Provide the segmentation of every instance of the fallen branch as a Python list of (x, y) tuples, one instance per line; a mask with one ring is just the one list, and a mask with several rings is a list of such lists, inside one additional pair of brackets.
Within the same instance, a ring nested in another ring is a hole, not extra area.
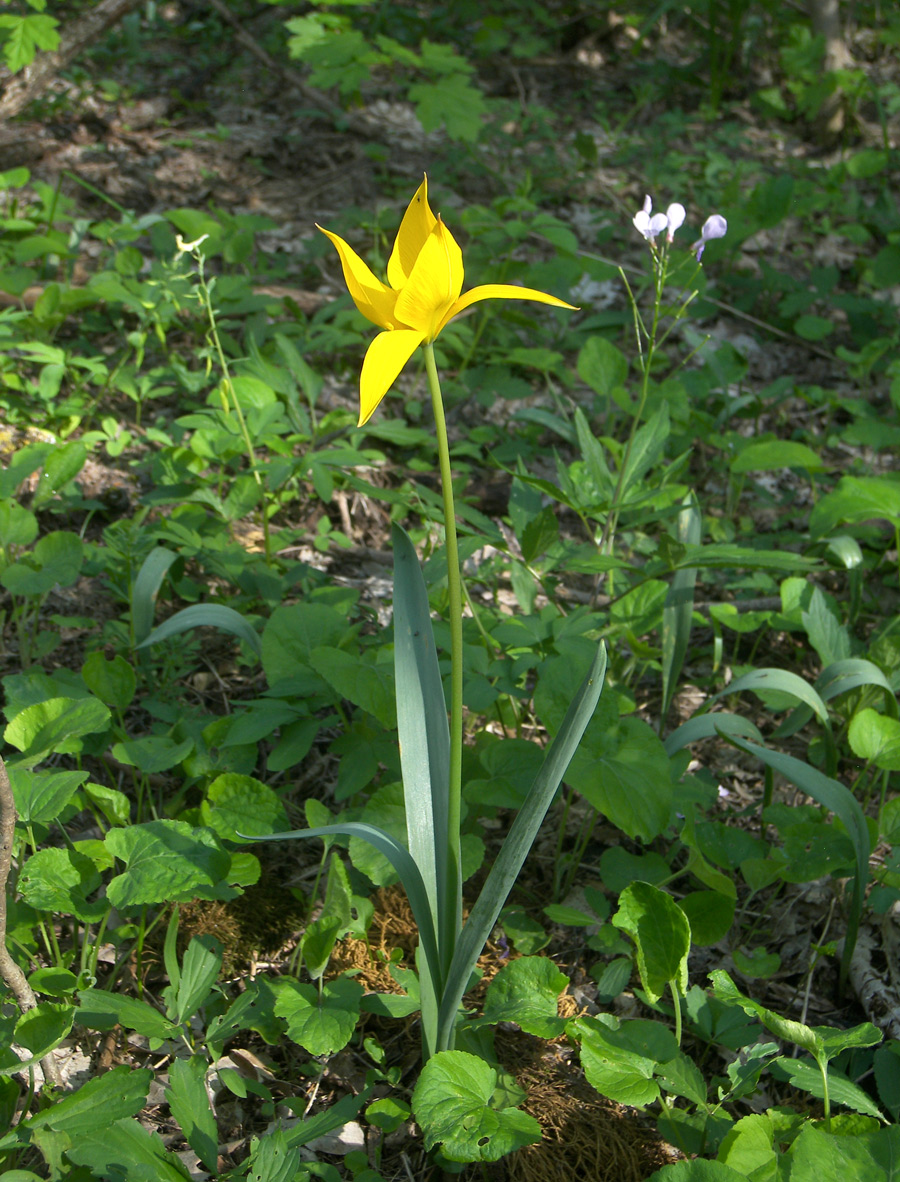
[(138, 5), (141, 0), (100, 0), (96, 7), (63, 26), (60, 33), (60, 44), (57, 50), (38, 54), (30, 65), (13, 75), (7, 69), (0, 69), (0, 85), (2, 92), (0, 99), (0, 119), (9, 119), (19, 114), (32, 101), (43, 93), (58, 74), (77, 56), (100, 37), (105, 31)]
[[(0, 976), (14, 995), (23, 1013), (36, 1007), (37, 999), (22, 970), (9, 953), (6, 943), (7, 905), (7, 884), (11, 866), (16, 816), (15, 804), (4, 762), (0, 757)], [(63, 1082), (58, 1064), (52, 1052), (40, 1060), (46, 1081), (59, 1088), (63, 1088)]]

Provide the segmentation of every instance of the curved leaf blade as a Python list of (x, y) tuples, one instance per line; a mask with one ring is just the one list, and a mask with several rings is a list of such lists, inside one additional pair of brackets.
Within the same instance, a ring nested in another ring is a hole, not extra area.
[(136, 647), (140, 648), (155, 644), (196, 627), (206, 626), (213, 627), (229, 632), (248, 644), (259, 657), (262, 651), (261, 639), (248, 621), (237, 611), (225, 605), (215, 604), (195, 604), (181, 610), (150, 632)]

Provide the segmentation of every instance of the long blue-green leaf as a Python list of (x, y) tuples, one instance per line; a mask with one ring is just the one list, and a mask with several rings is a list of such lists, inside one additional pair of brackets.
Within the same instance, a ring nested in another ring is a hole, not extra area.
[[(666, 719), (682, 668), (691, 630), (697, 567), (681, 568), (674, 574), (665, 599), (662, 626), (662, 660), (663, 698), (661, 718)], [(696, 546), (701, 541), (702, 519), (695, 495), (691, 491), (685, 499), (677, 521), (677, 534), (679, 542)]]
[[(460, 921), (459, 834), (448, 833), (450, 742), (447, 709), (437, 657), (426, 587), (415, 549), (406, 532), (396, 525), (391, 529), (394, 554), (394, 654), (397, 716), (409, 852), (422, 874), (437, 935), (438, 945), (447, 967)], [(450, 897), (450, 866), (455, 862), (458, 884)]]
[(739, 715), (723, 712), (696, 715), (677, 728), (664, 741), (665, 752), (670, 757), (684, 747), (694, 742), (723, 734), (748, 737), (762, 742), (763, 736), (753, 722)]
[(333, 835), (356, 836), (369, 842), (390, 861), (403, 883), (418, 929), (420, 942), (424, 951), (427, 968), (433, 979), (435, 989), (439, 997), (441, 975), (435, 929), (425, 885), (418, 867), (407, 849), (388, 833), (368, 823), (349, 821), (332, 825), (289, 831), (263, 836), (256, 836), (237, 833), (240, 838), (252, 842), (321, 837)]
[(541, 824), (595, 709), (603, 687), (607, 661), (606, 647), (601, 644), (591, 668), (574, 697), (557, 734), (547, 751), (541, 768), (522, 807), (517, 814), (458, 941), (442, 996), (438, 1034), (439, 1049), (450, 1047), (458, 1008), (477, 960), (532, 846)]
[(829, 809), (841, 820), (853, 844), (855, 854), (856, 870), (847, 922), (847, 929), (841, 963), (840, 974), (841, 984), (845, 982), (857, 937), (865, 889), (868, 878), (868, 863), (871, 847), (869, 833), (864, 814), (857, 800), (843, 784), (827, 776), (798, 759), (733, 736), (723, 735), (735, 746), (755, 756), (796, 785), (801, 791)]
[[(865, 686), (874, 686), (883, 689), (886, 711), (891, 718), (900, 717), (897, 698), (889, 682), (880, 668), (870, 661), (860, 658), (846, 658), (834, 662), (827, 666), (815, 681), (815, 688), (825, 702), (841, 694)], [(778, 727), (773, 737), (789, 737), (798, 732), (812, 717), (812, 711), (806, 704), (800, 704)]]
[(235, 610), (225, 605), (215, 604), (195, 604), (179, 611), (152, 631), (136, 647), (141, 648), (157, 643), (196, 627), (206, 626), (215, 627), (231, 633), (248, 644), (258, 656), (262, 654), (261, 639), (247, 620)]
[(800, 676), (789, 671), (775, 668), (760, 668), (750, 672), (732, 682), (727, 688), (714, 696), (713, 701), (747, 689), (761, 691), (778, 691), (788, 694), (810, 706), (815, 713), (827, 728), (830, 724), (827, 709), (822, 699), (816, 690)]
[(880, 668), (869, 660), (858, 658), (847, 658), (833, 662), (825, 669), (816, 681), (816, 687), (824, 700), (828, 700), (840, 694), (862, 686), (869, 685), (881, 688), (884, 692), (886, 710), (891, 717), (897, 718), (899, 713), (897, 699), (890, 683)]
[(139, 645), (146, 639), (152, 629), (156, 598), (163, 580), (170, 567), (178, 558), (178, 554), (163, 547), (156, 547), (148, 554), (139, 571), (132, 588), (131, 602), (132, 624), (135, 643)]

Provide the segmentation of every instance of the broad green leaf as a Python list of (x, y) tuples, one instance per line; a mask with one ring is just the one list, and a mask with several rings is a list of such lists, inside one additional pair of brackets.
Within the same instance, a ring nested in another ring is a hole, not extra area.
[(891, 1115), (896, 1123), (900, 1112), (900, 1043), (891, 1038), (875, 1051), (873, 1064), (879, 1099)]
[(81, 749), (80, 738), (85, 735), (104, 731), (110, 722), (110, 712), (104, 704), (92, 697), (81, 698), (55, 697), (27, 707), (13, 718), (4, 731), (5, 740), (21, 751), (23, 755), (14, 761), (17, 767), (32, 767), (50, 753), (78, 753)]
[(101, 886), (101, 876), (92, 860), (70, 848), (49, 847), (40, 850), (25, 861), (18, 884), (23, 897), (29, 905), (40, 911), (68, 914), (85, 923), (96, 923), (111, 910), (108, 901), (103, 899), (88, 902), (88, 897)]
[(505, 1021), (517, 1023), (522, 1030), (539, 1038), (552, 1039), (565, 1029), (566, 1021), (558, 1016), (558, 1000), (569, 984), (568, 978), (547, 957), (522, 957), (504, 966), (489, 985), (485, 1001), (483, 1019), (477, 1019), (473, 1025), (494, 1024)]
[(489, 1105), (497, 1083), (497, 1072), (480, 1058), (462, 1051), (445, 1051), (431, 1057), (423, 1068), (413, 1094), (412, 1106), (415, 1117), (423, 1132), (426, 1148), (430, 1149), (439, 1144), (448, 1160), (461, 1162), (496, 1161), (507, 1154), (541, 1139), (541, 1127), (535, 1118), (515, 1108), (494, 1109)]
[(64, 489), (67, 484), (77, 476), (84, 466), (87, 456), (87, 449), (84, 443), (79, 440), (72, 440), (66, 443), (55, 445), (48, 454), (43, 466), (43, 470), (33, 501), (35, 507), (41, 506)]
[(813, 1027), (783, 1017), (742, 994), (724, 970), (715, 970), (709, 975), (713, 985), (713, 995), (720, 1001), (726, 1004), (739, 1006), (744, 1012), (758, 1018), (761, 1023), (772, 1033), (782, 1040), (793, 1043), (811, 1054), (821, 1053), (822, 1047), (821, 1040)]
[(695, 1159), (670, 1164), (655, 1172), (650, 1176), (647, 1182), (748, 1182), (748, 1175), (716, 1160)]
[(197, 627), (213, 627), (230, 633), (248, 645), (258, 656), (262, 652), (262, 641), (247, 619), (234, 609), (224, 605), (207, 603), (192, 605), (179, 611), (149, 633), (136, 647), (140, 648), (158, 643)]
[(566, 780), (614, 824), (634, 839), (650, 841), (668, 826), (672, 805), (672, 779), (669, 759), (662, 744), (650, 726), (640, 718), (618, 718), (610, 728), (593, 728), (573, 759)]
[(236, 773), (226, 773), (216, 778), (208, 789), (207, 800), (201, 804), (201, 819), (224, 840), (239, 841), (238, 831), (254, 834), (269, 834), (284, 829), (288, 822), (284, 807), (276, 794), (269, 786), (254, 778)]
[[(628, 374), (629, 362), (616, 345), (604, 336), (595, 336), (589, 338), (581, 350), (577, 360), (578, 374), (594, 392), (604, 397), (610, 397), (615, 389), (624, 386)], [(575, 414), (582, 413), (578, 408)]]
[(23, 555), (0, 574), (0, 581), (13, 595), (30, 596), (44, 596), (56, 586), (69, 587), (77, 581), (83, 563), (84, 547), (78, 535), (65, 531), (55, 531), (40, 537), (33, 550)]
[(332, 646), (316, 646), (309, 655), (309, 664), (339, 695), (371, 714), (387, 729), (393, 729), (396, 725), (396, 714), (394, 702), (394, 683), (389, 667), (374, 663), (364, 654), (354, 653)]
[(439, 1018), (439, 1043), (447, 1046), (455, 1021), (458, 1008), (468, 983), (471, 972), (529, 853), (537, 833), (599, 700), (605, 678), (607, 659), (605, 646), (601, 645), (589, 671), (571, 702), (567, 713), (546, 754), (544, 762), (525, 803), (517, 814), (458, 940), (442, 995)]
[(736, 905), (736, 900), (715, 891), (696, 891), (681, 898), (678, 904), (687, 917), (690, 925), (692, 942), (698, 946), (707, 946), (715, 944), (727, 934), (733, 923)]
[(119, 762), (136, 767), (145, 774), (156, 774), (179, 765), (194, 750), (195, 742), (191, 737), (179, 740), (174, 738), (169, 734), (158, 734), (129, 739), (113, 744), (112, 753)]
[(614, 894), (618, 895), (631, 883), (637, 880), (655, 885), (670, 879), (673, 870), (668, 862), (659, 854), (652, 851), (636, 855), (618, 846), (611, 846), (601, 855), (600, 868), (604, 885)]
[(697, 1105), (704, 1105), (707, 1101), (707, 1086), (703, 1074), (698, 1066), (680, 1050), (675, 1056), (656, 1068), (655, 1078), (664, 1092), (685, 1098)]
[(855, 476), (843, 476), (839, 482), (837, 488), (821, 497), (810, 514), (810, 532), (815, 539), (832, 532), (837, 525), (852, 524), (881, 519), (900, 520), (900, 482), (889, 477)]
[(464, 73), (454, 73), (441, 77), (437, 83), (414, 83), (407, 91), (408, 99), (414, 104), (418, 118), (426, 132), (443, 127), (450, 139), (472, 142), (478, 139), (487, 114), (486, 102), (482, 91), (471, 83)]
[(828, 605), (826, 598), (820, 588), (815, 587), (807, 610), (802, 613), (801, 618), (811, 644), (816, 651), (824, 667), (830, 666), (837, 662), (849, 659), (851, 646), (850, 635), (846, 626), (842, 624)]
[[(403, 786), (397, 783), (383, 784), (372, 794), (362, 810), (361, 821), (378, 828), (405, 847), (407, 840), (407, 826)], [(350, 860), (355, 868), (367, 876), (379, 888), (397, 881), (397, 870), (389, 856), (375, 848), (362, 836), (352, 836), (349, 843)]]
[[(15, 500), (8, 497), (0, 501), (0, 546), (7, 548), (28, 546), (37, 538), (39, 528), (36, 516)], [(4, 469), (0, 474), (0, 491), (5, 487), (4, 478), (10, 476), (10, 469)], [(35, 467), (40, 466), (37, 460)], [(10, 492), (14, 486), (10, 485)]]
[(205, 1080), (208, 1065), (206, 1059), (198, 1054), (188, 1059), (174, 1058), (169, 1066), (169, 1084), (165, 1093), (173, 1116), (178, 1123), (191, 1148), (206, 1168), (213, 1173), (217, 1171), (218, 1143), (216, 1121), (210, 1109)]
[(327, 604), (304, 602), (276, 608), (267, 622), (261, 639), (263, 668), (270, 686), (282, 680), (294, 677), (303, 666), (309, 666), (309, 659), (313, 648), (323, 645), (338, 645), (348, 630), (347, 616)]
[(55, 18), (37, 13), (30, 13), (26, 15), (14, 14), (4, 14), (0, 19), (0, 26), (10, 30), (3, 41), (3, 51), (9, 71), (14, 74), (32, 63), (38, 50), (53, 51), (59, 47), (61, 37), (57, 31), (59, 23)]
[(34, 772), (18, 766), (9, 766), (8, 773), (18, 818), (23, 824), (46, 823), (56, 820), (64, 807), (69, 804), (78, 788), (87, 777), (88, 772), (81, 771)]
[(871, 708), (866, 708), (853, 715), (848, 732), (848, 741), (854, 754), (860, 758), (874, 763), (878, 768), (888, 771), (900, 771), (900, 721), (880, 714)]
[(622, 501), (627, 503), (629, 492), (643, 477), (662, 454), (670, 433), (670, 420), (668, 404), (664, 401), (643, 426), (635, 433), (622, 483)]
[[(862, 1114), (884, 1120), (883, 1115), (870, 1096), (843, 1074), (828, 1067), (828, 1091), (832, 1103), (840, 1104)], [(771, 1067), (778, 1078), (783, 1073), (793, 1086), (809, 1093), (820, 1099), (824, 1099), (824, 1084), (819, 1067), (812, 1061), (794, 1059), (787, 1056), (780, 1056), (772, 1061)]]
[(780, 470), (786, 468), (801, 468), (810, 472), (821, 471), (824, 467), (821, 457), (813, 450), (804, 444), (787, 440), (770, 440), (761, 442), (747, 444), (733, 459), (730, 466), (733, 473)]
[(612, 923), (629, 934), (636, 944), (639, 971), (643, 987), (651, 1001), (658, 1001), (671, 981), (682, 995), (687, 989), (688, 981), (687, 958), (690, 950), (691, 930), (687, 917), (670, 895), (656, 887), (646, 883), (634, 883), (625, 889), (619, 897), (619, 908), (612, 918)]
[[(93, 1176), (118, 1181), (127, 1177), (130, 1182), (191, 1182), (191, 1175), (175, 1154), (166, 1150), (158, 1134), (146, 1130), (137, 1119), (116, 1121), (107, 1127), (103, 1127), (103, 1121), (96, 1121), (66, 1148), (66, 1155), (74, 1164), (90, 1168)], [(122, 1169), (123, 1163), (127, 1163), (127, 1175)]]
[(249, 1157), (247, 1161), (247, 1182), (296, 1182), (298, 1175), (298, 1156), (296, 1148), (289, 1147), (284, 1130), (276, 1127), (274, 1130), (251, 1140)]
[(14, 1040), (31, 1053), (32, 1060), (36, 1061), (48, 1054), (67, 1037), (72, 1028), (75, 1011), (72, 1005), (54, 1002), (42, 1001), (31, 1009), (24, 1012), (16, 1022)]
[(105, 839), (106, 847), (112, 855), (126, 863), (126, 871), (112, 879), (107, 888), (107, 897), (115, 907), (126, 909), (171, 902), (184, 902), (196, 898), (215, 898), (229, 870), (232, 859), (209, 830), (192, 828), (187, 822), (160, 820), (109, 831)]
[(301, 947), (308, 974), (312, 980), (316, 981), (322, 977), (327, 966), (336, 941), (345, 926), (339, 917), (334, 915), (320, 917), (308, 924), (302, 940)]
[(174, 992), (174, 1003), (170, 1005), (168, 1017), (180, 1024), (190, 1019), (207, 1000), (222, 966), (222, 944), (211, 935), (201, 935), (192, 938), (185, 953), (180, 972), (177, 988)]
[(73, 1143), (83, 1136), (89, 1136), (123, 1117), (135, 1115), (145, 1105), (152, 1075), (150, 1069), (138, 1069), (128, 1066), (120, 1066), (104, 1074), (92, 1078), (75, 1092), (63, 1097), (48, 1108), (20, 1122), (15, 1128), (0, 1139), (0, 1150), (7, 1149), (23, 1139), (22, 1134), (27, 1130), (49, 1129), (67, 1134)]
[(258, 977), (247, 982), (247, 987), (231, 1004), (225, 1014), (216, 1016), (209, 1024), (207, 1031), (207, 1042), (214, 1058), (221, 1053), (221, 1047), (240, 1030), (254, 1030), (270, 1045), (280, 1041), (284, 1027), (274, 1013), (275, 993), (271, 984), (264, 978)]
[(286, 980), (276, 994), (275, 1013), (286, 1021), (288, 1037), (313, 1055), (331, 1054), (343, 1048), (351, 1038), (360, 1014), (360, 1003), (364, 990), (360, 983), (343, 976), (324, 984), (321, 996), (315, 986)]
[(894, 1126), (852, 1136), (831, 1134), (807, 1121), (789, 1150), (792, 1182), (845, 1182), (897, 1182), (900, 1177), (900, 1127)]
[(118, 1025), (151, 1039), (165, 1039), (175, 1037), (180, 1033), (178, 1026), (168, 1021), (161, 1013), (146, 1002), (123, 994), (92, 988), (79, 990), (79, 1005), (75, 1016), (79, 1024), (93, 1030), (109, 1030)]
[(765, 978), (773, 976), (781, 967), (781, 956), (776, 952), (771, 952), (764, 947), (755, 947), (748, 952), (736, 946), (732, 951), (732, 956), (736, 967), (741, 974), (750, 979)]
[(102, 651), (98, 650), (89, 655), (82, 667), (81, 674), (86, 686), (93, 695), (106, 704), (119, 710), (125, 710), (133, 699), (136, 688), (136, 676), (131, 665), (118, 653), (109, 661)]
[(579, 1019), (569, 1025), (570, 1032), (579, 1044), (581, 1063), (588, 1081), (600, 1094), (620, 1103), (644, 1108), (659, 1098), (659, 1088), (653, 1077), (656, 1066), (655, 1059), (636, 1050), (616, 1026), (611, 1026), (600, 1020)]
[(84, 792), (89, 801), (97, 808), (111, 825), (123, 826), (128, 824), (131, 816), (131, 802), (126, 794), (106, 786), (90, 782), (84, 786)]
[[(372, 1096), (373, 1085), (369, 1085), (356, 1095), (346, 1095), (323, 1111), (313, 1116), (299, 1122), (286, 1132), (286, 1140), (291, 1149), (305, 1145), (343, 1126), (356, 1117), (359, 1112)], [(305, 1104), (301, 1102), (297, 1107), (306, 1108)], [(260, 1182), (270, 1182), (267, 1178)]]

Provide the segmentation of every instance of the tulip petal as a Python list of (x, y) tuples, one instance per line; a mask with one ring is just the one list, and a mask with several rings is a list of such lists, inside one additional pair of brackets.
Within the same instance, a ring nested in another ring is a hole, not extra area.
[(388, 264), (387, 273), (391, 288), (400, 289), (410, 276), (420, 253), (437, 220), (428, 203), (426, 175), (407, 208), (399, 228)]
[(453, 236), (439, 218), (421, 250), (409, 277), (398, 297), (395, 308), (395, 316), (398, 323), (420, 331), (431, 341), (437, 333), (445, 315), (460, 295), (464, 276), (462, 253)]
[(397, 293), (382, 283), (354, 250), (339, 236), (321, 227), (317, 226), (329, 239), (338, 251), (346, 284), (357, 309), (368, 319), (382, 329), (390, 328), (395, 324), (394, 309)]
[(378, 334), (369, 346), (364, 359), (360, 382), (360, 411), (358, 427), (366, 423), (388, 391), (415, 350), (424, 341), (424, 333), (409, 329), (399, 329)]
[(448, 322), (471, 305), (482, 300), (497, 298), (535, 301), (571, 310), (578, 310), (576, 307), (556, 297), (533, 289), (507, 284), (489, 284), (474, 288), (462, 295), (445, 314), (437, 330), (441, 332)]

